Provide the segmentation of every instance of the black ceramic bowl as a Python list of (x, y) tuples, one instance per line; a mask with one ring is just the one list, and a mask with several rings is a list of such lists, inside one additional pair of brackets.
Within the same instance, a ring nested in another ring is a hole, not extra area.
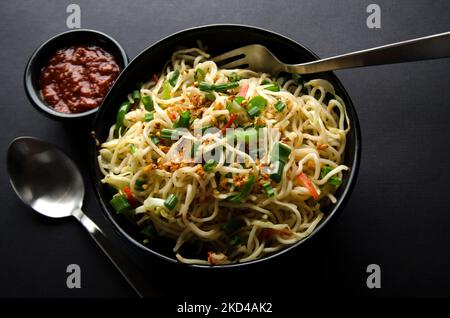
[[(208, 48), (208, 52), (213, 56), (241, 46), (258, 43), (267, 47), (282, 61), (288, 63), (299, 63), (317, 59), (316, 55), (303, 46), (288, 38), (272, 32), (254, 27), (235, 25), (213, 25), (189, 29), (172, 35), (147, 48), (132, 61), (121, 74), (105, 99), (94, 122), (94, 128), (96, 136), (101, 142), (106, 139), (111, 125), (115, 122), (118, 109), (122, 101), (126, 99), (127, 94), (135, 88), (137, 83), (148, 81), (152, 73), (160, 73), (165, 63), (170, 59), (172, 52), (181, 47), (195, 47), (199, 39)], [(347, 144), (344, 163), (352, 169), (346, 174), (343, 183), (336, 193), (337, 203), (325, 211), (326, 216), (309, 237), (283, 250), (260, 259), (244, 263), (214, 266), (191, 265), (196, 267), (215, 268), (233, 267), (258, 263), (295, 249), (300, 251), (299, 247), (320, 232), (342, 209), (349, 196), (356, 181), (360, 158), (360, 130), (357, 116), (351, 100), (341, 83), (333, 73), (316, 74), (315, 77), (327, 79), (333, 83), (337, 93), (345, 101), (350, 122), (352, 127), (347, 137)], [(98, 199), (106, 216), (123, 237), (148, 254), (155, 255), (170, 262), (178, 262), (171, 250), (175, 243), (162, 241), (159, 245), (149, 247), (142, 244), (139, 237), (139, 230), (121, 215), (116, 215), (109, 204), (112, 195), (108, 188), (100, 182), (102, 175), (98, 168), (97, 161), (97, 147), (92, 140), (90, 147), (91, 175)]]
[(94, 45), (100, 47), (115, 57), (120, 70), (124, 69), (128, 63), (128, 58), (125, 51), (118, 42), (111, 37), (99, 31), (83, 29), (75, 29), (57, 35), (48, 40), (35, 50), (28, 62), (25, 70), (24, 79), (25, 90), (30, 101), (36, 109), (45, 115), (53, 119), (67, 121), (83, 119), (93, 119), (98, 108), (93, 109), (85, 112), (69, 114), (56, 111), (46, 103), (42, 96), (40, 91), (39, 80), (40, 74), (43, 68), (57, 50), (66, 47), (79, 44), (82, 45)]

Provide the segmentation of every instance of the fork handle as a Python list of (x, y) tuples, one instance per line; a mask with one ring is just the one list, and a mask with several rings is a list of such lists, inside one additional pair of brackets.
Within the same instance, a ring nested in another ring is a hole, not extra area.
[(446, 32), (438, 34), (390, 44), (360, 51), (350, 53), (327, 58), (311, 62), (295, 65), (286, 65), (285, 71), (292, 73), (306, 74), (358, 67), (405, 62), (450, 57), (450, 32)]

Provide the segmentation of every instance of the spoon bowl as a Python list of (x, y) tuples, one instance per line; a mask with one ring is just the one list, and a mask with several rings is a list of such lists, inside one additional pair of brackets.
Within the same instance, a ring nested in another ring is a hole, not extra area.
[(59, 218), (71, 216), (75, 217), (84, 227), (110, 260), (140, 297), (155, 295), (154, 289), (146, 285), (141, 271), (130, 258), (120, 251), (116, 246), (112, 245), (109, 239), (91, 219), (85, 215), (81, 209), (85, 190), (82, 177), (77, 167), (72, 160), (56, 147), (41, 140), (30, 137), (18, 137), (10, 143), (7, 154), (7, 169), (12, 187), (23, 202), (39, 213), (52, 218)]
[(54, 218), (68, 217), (76, 210), (81, 208), (85, 191), (82, 178), (79, 171), (73, 162), (59, 149), (47, 143), (37, 139), (29, 137), (19, 137), (12, 141), (9, 147), (7, 155), (7, 169), (12, 186), (17, 194), (23, 202), (31, 207), (36, 211), (46, 216)]

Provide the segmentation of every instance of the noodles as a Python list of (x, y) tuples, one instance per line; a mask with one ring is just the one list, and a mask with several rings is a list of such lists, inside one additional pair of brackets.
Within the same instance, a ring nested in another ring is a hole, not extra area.
[[(350, 127), (343, 100), (337, 96), (331, 83), (320, 78), (304, 82), (299, 76), (288, 75), (278, 78), (247, 70), (224, 70), (208, 59), (209, 55), (197, 48), (176, 51), (161, 75), (153, 78), (128, 96), (128, 100), (120, 108), (116, 124), (112, 126), (108, 138), (100, 146), (98, 160), (100, 170), (104, 175), (102, 182), (113, 187), (117, 193), (112, 198), (111, 205), (117, 212), (125, 214), (141, 227), (143, 241), (150, 246), (157, 236), (173, 239), (173, 253), (180, 262), (191, 264), (209, 264), (214, 265), (250, 261), (280, 250), (310, 235), (323, 218), (322, 207), (337, 202), (334, 195), (349, 167), (342, 164), (347, 134)], [(199, 252), (192, 252), (194, 245)]]

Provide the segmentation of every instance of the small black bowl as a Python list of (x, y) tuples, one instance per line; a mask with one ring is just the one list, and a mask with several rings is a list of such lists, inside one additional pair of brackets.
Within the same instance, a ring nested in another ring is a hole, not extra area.
[(43, 114), (53, 119), (67, 121), (83, 119), (92, 119), (99, 108), (96, 108), (85, 112), (69, 114), (56, 111), (46, 103), (41, 94), (39, 82), (40, 73), (45, 65), (50, 59), (53, 54), (59, 49), (75, 45), (95, 45), (101, 48), (115, 57), (117, 63), (121, 71), (127, 66), (129, 60), (125, 51), (119, 43), (111, 37), (99, 31), (84, 29), (75, 29), (57, 35), (48, 40), (35, 50), (28, 62), (25, 70), (24, 79), (25, 90), (30, 101), (35, 108)]
[[(317, 55), (302, 45), (288, 38), (273, 32), (259, 28), (241, 25), (222, 25), (218, 24), (193, 28), (176, 33), (165, 38), (149, 47), (142, 52), (126, 67), (110, 90), (98, 112), (94, 121), (93, 128), (96, 138), (102, 142), (106, 140), (111, 127), (115, 122), (118, 109), (122, 101), (126, 99), (129, 92), (135, 89), (137, 83), (148, 81), (151, 74), (160, 73), (173, 52), (181, 47), (196, 47), (199, 39), (209, 49), (208, 53), (214, 56), (242, 46), (256, 43), (264, 45), (282, 61), (290, 64), (306, 62), (318, 59)], [(343, 85), (332, 72), (315, 74), (315, 77), (328, 80), (333, 84), (337, 94), (345, 101), (351, 128), (347, 136), (347, 144), (344, 154), (343, 164), (350, 166), (350, 172), (346, 173), (342, 184), (335, 194), (337, 200), (336, 204), (329, 206), (325, 211), (325, 217), (310, 235), (304, 239), (284, 249), (259, 259), (242, 263), (210, 266), (204, 265), (185, 265), (195, 268), (205, 268), (218, 269), (242, 267), (264, 262), (285, 253), (297, 250), (331, 223), (342, 211), (355, 185), (359, 167), (361, 152), (361, 139), (359, 121), (353, 104)], [(98, 166), (98, 148), (95, 142), (92, 138), (89, 148), (90, 174), (98, 199), (105, 214), (116, 230), (127, 240), (146, 254), (156, 256), (169, 263), (179, 264), (172, 251), (174, 241), (160, 239), (155, 245), (147, 246), (142, 243), (138, 228), (123, 216), (115, 213), (109, 203), (112, 194), (109, 188), (101, 182), (103, 176)]]

